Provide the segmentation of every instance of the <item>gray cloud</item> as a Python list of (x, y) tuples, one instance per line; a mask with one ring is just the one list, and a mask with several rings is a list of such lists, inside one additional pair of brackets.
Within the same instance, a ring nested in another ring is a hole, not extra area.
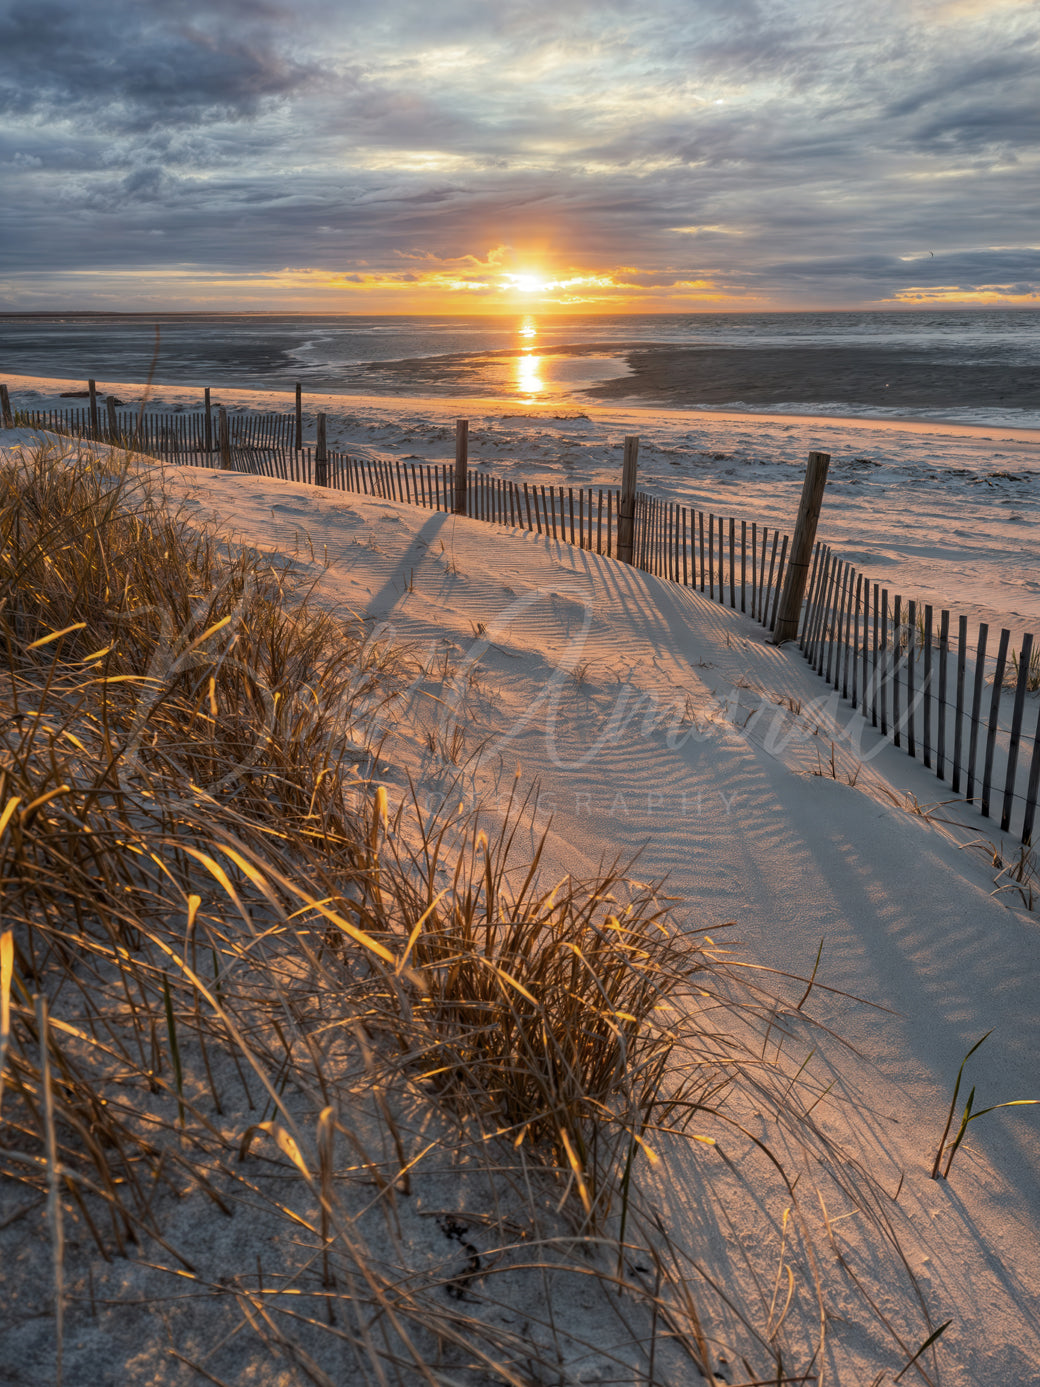
[(560, 266), (600, 268), (654, 293), (696, 278), (778, 300), (870, 301), (923, 285), (1036, 285), (1036, 150), (1040, 119), (1035, 100), (1037, 25), (1029, 9), (995, 2), (988, 13), (929, 27), (909, 0), (879, 4), (870, 26), (852, 0), (656, 0), (531, 0), (502, 7), (474, 1), (310, 0), (292, 7), (244, 0), (73, 3), (69, 0), (0, 0), (0, 156), (7, 195), (0, 206), (0, 268), (10, 285), (21, 275), (194, 266), (201, 272), (275, 275), (288, 265), (335, 272), (351, 283), (371, 272), (397, 276), (448, 265), (461, 278), (502, 245)]
[(237, 119), (253, 114), (265, 99), (286, 96), (317, 75), (316, 67), (282, 56), (277, 27), (291, 34), (291, 11), (278, 12), (271, 6), (168, 4), (147, 7), (121, 0), (102, 6), (56, 0), (21, 0), (0, 12), (0, 109), (9, 115), (35, 114), (59, 120), (86, 111), (102, 130), (128, 132), (192, 123), (216, 116)]

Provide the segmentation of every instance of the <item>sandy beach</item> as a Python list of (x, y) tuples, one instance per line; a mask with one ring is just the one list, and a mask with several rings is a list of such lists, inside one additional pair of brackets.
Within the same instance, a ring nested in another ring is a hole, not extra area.
[[(889, 1382), (940, 1324), (944, 1336), (920, 1358), (918, 1380), (947, 1387), (1037, 1387), (1040, 1376), (1036, 1110), (1015, 1108), (974, 1125), (949, 1182), (928, 1178), (958, 1064), (982, 1033), (993, 1032), (969, 1070), (982, 1104), (1037, 1097), (1037, 918), (994, 863), (1002, 849), (988, 823), (954, 838), (935, 778), (864, 726), (857, 741), (868, 762), (839, 742), (833, 772), (817, 709), (824, 687), (796, 652), (767, 646), (756, 624), (693, 593), (544, 537), (374, 499), (235, 474), (169, 466), (152, 471), (171, 503), (242, 542), (300, 565), (324, 605), (368, 620), (380, 640), (416, 652), (425, 672), (365, 733), (380, 745), (376, 774), (392, 805), (415, 793), (433, 807), (449, 793), (495, 822), (514, 785), (533, 796), (524, 852), (548, 829), (542, 870), (553, 882), (638, 853), (640, 878), (662, 878), (682, 928), (720, 933), (739, 958), (790, 996), (770, 1033), (792, 1051), (837, 1178), (825, 1176), (752, 1099), (741, 1107), (738, 1126), (717, 1132), (725, 1155), (658, 1132), (659, 1165), (641, 1171), (646, 1200), (673, 1245), (740, 1305), (769, 1299), (774, 1280), (789, 1288), (780, 1343), (804, 1344), (819, 1320), (814, 1280), (828, 1303), (824, 1356), (784, 1358), (837, 1387)], [(792, 504), (806, 439), (833, 444), (837, 467), (829, 523), (865, 526), (858, 545), (931, 586), (980, 601), (1018, 592), (1029, 620), (1037, 613), (1037, 568), (1016, 516), (1035, 504), (1035, 443), (866, 425), (671, 418), (649, 430), (646, 416), (623, 412), (584, 417), (480, 414), (480, 464), (558, 478), (611, 475), (621, 434), (643, 420), (651, 482), (757, 508)], [(82, 1238), (69, 1244), (67, 1381), (78, 1387), (169, 1381), (166, 1342), (141, 1306), (163, 1305), (176, 1349), (226, 1381), (273, 1383), (271, 1358), (250, 1336), (227, 1343), (226, 1297), (176, 1298), (185, 1273), (146, 1255), (91, 1266)], [(564, 1381), (645, 1380), (603, 1301), (569, 1291), (553, 1300), (495, 1276), (496, 1236), (470, 1213), (457, 1220), (482, 1271), (468, 1283), (472, 1315), (523, 1315), (532, 1336), (550, 1319)], [(458, 1264), (458, 1245), (421, 1210), (489, 1208), (494, 1199), (465, 1155), (406, 1112), (400, 1120), (414, 1168), (394, 1226), (370, 1245), (397, 1279)], [(228, 1233), (198, 1191), (158, 1203), (166, 1237), (208, 1286), (270, 1266), (282, 1235), (270, 1215), (241, 1200)], [(336, 418), (336, 440), (372, 455), (447, 457), (453, 412), (444, 403), (357, 401)], [(54, 1367), (50, 1324), (29, 1309), (45, 1292), (47, 1267), (34, 1213), (0, 1233), (0, 1264), (20, 1267), (20, 1296), (6, 1351), (40, 1381)], [(721, 1385), (735, 1353), (755, 1351), (742, 1326), (705, 1310)], [(290, 1162), (267, 1156), (269, 1188), (314, 1220)], [(338, 1387), (360, 1381), (342, 1370), (316, 1319), (305, 1342)], [(286, 1104), (305, 1131), (326, 1098), (290, 1084)], [(775, 1147), (801, 1169), (797, 1198), (761, 1156)], [(823, 1028), (813, 1028), (794, 1006), (818, 952), (822, 960), (810, 1009)], [(690, 1387), (693, 1369), (661, 1351), (657, 1382)], [(1022, 474), (1014, 500), (990, 474), (1003, 462)], [(232, 1143), (256, 1117), (237, 1109), (222, 1120)], [(372, 1193), (345, 1180), (343, 1198), (363, 1210)], [(841, 1182), (848, 1175), (870, 1203), (858, 1211)], [(455, 727), (466, 752), (453, 764), (444, 751)], [(376, 1128), (351, 1098), (353, 1119), (373, 1141)], [(221, 1190), (235, 1192), (240, 1175), (217, 1171)], [(261, 401), (220, 392), (230, 407)], [(854, 464), (868, 443), (877, 465)]]

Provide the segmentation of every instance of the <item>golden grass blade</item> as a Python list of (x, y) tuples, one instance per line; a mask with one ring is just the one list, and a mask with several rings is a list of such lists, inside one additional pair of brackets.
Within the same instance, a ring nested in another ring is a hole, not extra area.
[(444, 888), (434, 899), (427, 908), (417, 920), (411, 931), (404, 950), (395, 968), (395, 972), (400, 976), (407, 966), (408, 960), (416, 942), (427, 920), (451, 888)]
[(570, 1166), (573, 1173), (582, 1204), (588, 1217), (592, 1216), (592, 1206), (585, 1180), (582, 1166), (578, 1159), (566, 1130), (561, 1127), (559, 1134)]
[(22, 821), (28, 821), (43, 807), (55, 799), (71, 791), (72, 786), (66, 783), (58, 786), (38, 797), (25, 806), (21, 813)]
[(40, 1056), (40, 1079), (43, 1101), (48, 1191), (47, 1212), (51, 1243), (54, 1279), (56, 1359), (55, 1382), (57, 1387), (61, 1387), (63, 1367), (64, 1321), (64, 1242), (63, 1221), (60, 1194), (62, 1173), (58, 1155), (50, 1061), (48, 1015), (46, 998), (38, 993), (34, 999)]
[(29, 651), (41, 648), (76, 630), (85, 629), (87, 623), (80, 621), (67, 626), (61, 630), (56, 631), (29, 644), (24, 648)]
[(10, 997), (13, 972), (13, 931), (7, 930), (0, 934), (0, 1112), (2, 1112), (2, 1103), (5, 1067), (10, 1039)]
[(22, 802), (21, 798), (17, 796), (12, 796), (5, 806), (0, 816), (0, 837), (5, 832), (13, 816)]
[(295, 1138), (280, 1124), (273, 1121), (256, 1124), (257, 1130), (263, 1131), (272, 1137), (278, 1147), (291, 1161), (309, 1183), (311, 1182), (311, 1174), (303, 1158)]
[(480, 960), (503, 981), (536, 1007), (539, 1005), (538, 999), (514, 976), (510, 972), (488, 960)]
[[(311, 909), (316, 911), (337, 928), (390, 965), (395, 965), (394, 955), (388, 949), (364, 931), (351, 924), (324, 902), (285, 878), (279, 873), (271, 872), (272, 876), (288, 888)], [(211, 855), (189, 845), (184, 845), (181, 850), (197, 860), (218, 882), (233, 901), (238, 901), (238, 896), (227, 874)], [(245, 871), (245, 859), (238, 853), (225, 845), (221, 845), (221, 850), (227, 853)], [(249, 871), (250, 877), (257, 870), (250, 866)]]

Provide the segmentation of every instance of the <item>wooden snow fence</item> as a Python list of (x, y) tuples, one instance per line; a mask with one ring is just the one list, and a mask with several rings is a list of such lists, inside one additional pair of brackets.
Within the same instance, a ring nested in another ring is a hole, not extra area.
[[(1032, 842), (1040, 785), (1040, 649), (1030, 634), (1012, 651), (1010, 630), (1003, 629), (994, 643), (984, 622), (970, 643), (967, 618), (895, 594), (860, 572), (823, 542), (815, 543), (796, 645), (819, 675), (890, 742), (948, 783), (953, 797), (963, 800), (1028, 845)], [(746, 614), (773, 631), (788, 571), (791, 537), (777, 528), (690, 508), (637, 490), (634, 509), (633, 566)], [(464, 514), (477, 520), (519, 528), (610, 557), (617, 557), (622, 490), (612, 488), (579, 488), (514, 481), (467, 469)], [(329, 486), (448, 512), (455, 511), (456, 466), (351, 458), (329, 453)]]
[[(90, 408), (70, 408), (58, 410), (19, 409), (15, 417), (22, 426), (44, 430), (79, 439), (97, 441), (141, 452), (167, 461), (207, 466), (207, 458), (219, 451), (217, 424), (214, 415), (196, 411), (147, 413), (112, 406), (99, 416), (97, 429), (92, 426)], [(294, 446), (295, 423), (291, 415), (227, 413), (231, 448), (268, 451), (289, 450)]]
[[(480, 521), (515, 527), (607, 556), (626, 558), (630, 541), (632, 566), (742, 612), (773, 632), (788, 570), (791, 537), (775, 528), (689, 508), (633, 489), (638, 440), (626, 440), (626, 480), (622, 488), (575, 488), (499, 478), (468, 466), (468, 430), (458, 429), (455, 464), (350, 457), (324, 448), (324, 417), (319, 415), (319, 449), (302, 448), (300, 389), (294, 415), (226, 413), (229, 451), (222, 456), (208, 391), (203, 412), (139, 413), (106, 400), (106, 407), (12, 411), (6, 389), (2, 392), (5, 428), (15, 423), (135, 449), (172, 463), (220, 468), (328, 487), (449, 513), (457, 511)], [(797, 647), (817, 673), (888, 741), (949, 784), (952, 799), (965, 801), (1027, 846), (1032, 843), (1040, 784), (1040, 644), (1029, 634), (1012, 650), (1010, 629), (993, 632), (982, 622), (970, 641), (968, 619), (892, 592), (816, 541), (797, 630)], [(631, 528), (626, 530), (626, 500), (631, 509)]]
[(815, 671), (890, 742), (950, 785), (951, 798), (964, 800), (1028, 846), (1032, 841), (1040, 783), (1040, 654), (1032, 634), (1023, 635), (1018, 650), (1012, 648), (1009, 628), (992, 634), (988, 623), (980, 623), (970, 640), (968, 617), (899, 595), (863, 574), (824, 543), (816, 545), (797, 644)]

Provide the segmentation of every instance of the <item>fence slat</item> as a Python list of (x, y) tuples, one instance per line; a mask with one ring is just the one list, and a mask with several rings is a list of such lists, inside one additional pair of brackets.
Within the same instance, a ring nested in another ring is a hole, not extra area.
[(836, 575), (840, 565), (836, 557), (828, 553), (828, 564), (825, 572), (820, 611), (817, 623), (817, 633), (815, 645), (815, 667), (822, 676), (824, 670), (828, 630), (828, 618), (832, 602)]
[(1028, 686), (1033, 643), (1033, 636), (1027, 633), (1023, 638), (1019, 659), (1018, 671), (1009, 741), (1007, 768), (1001, 816), (1001, 831), (1008, 831), (1010, 823), (1025, 701)]
[(842, 655), (842, 698), (849, 699), (849, 670), (852, 655), (853, 644), (852, 639), (852, 627), (854, 615), (853, 584), (853, 578), (859, 579), (854, 568), (848, 576), (843, 628)]
[(986, 650), (988, 635), (988, 624), (982, 623), (979, 627), (979, 631), (976, 646), (976, 666), (973, 684), (973, 695), (970, 728), (966, 797), (969, 802), (974, 802), (975, 773), (979, 735), (981, 724), (981, 710)]
[(961, 776), (963, 743), (963, 723), (967, 636), (967, 617), (961, 614), (958, 618), (958, 639), (955, 706), (954, 741), (952, 773), (952, 788), (955, 794), (959, 792)]
[(907, 605), (908, 642), (906, 663), (907, 679), (907, 754), (912, 757), (916, 757), (915, 722), (915, 682), (914, 678), (916, 651), (916, 601), (910, 600)]
[(901, 621), (901, 597), (897, 593), (893, 600), (893, 667), (892, 690), (892, 720), (894, 745), (900, 748), (902, 731), (900, 711), (900, 674), (899, 665), (903, 644), (903, 635)]
[(1035, 814), (1040, 786), (1040, 709), (1038, 709), (1037, 723), (1033, 738), (1033, 748), (1030, 766), (1021, 839), (1024, 844), (1031, 845)]
[(730, 570), (729, 574), (730, 596), (730, 605), (733, 610), (736, 606), (735, 595), (735, 517), (729, 517), (729, 548)]
[[(774, 589), (774, 569), (777, 553), (777, 543), (779, 536), (779, 532), (774, 530), (767, 583), (766, 584), (761, 617), (763, 624), (767, 623), (770, 611), (770, 596)], [(765, 557), (763, 552), (763, 563)]]
[(859, 683), (858, 678), (860, 649), (859, 645), (860, 635), (860, 610), (863, 579), (862, 574), (857, 573), (855, 591), (852, 606), (852, 620), (850, 636), (851, 646), (851, 704), (855, 710), (859, 705)]
[(768, 545), (768, 537), (769, 531), (767, 526), (763, 526), (761, 537), (761, 556), (758, 577), (758, 597), (755, 614), (758, 621), (763, 624), (767, 601), (765, 587), (766, 565)]
[(810, 584), (806, 601), (799, 644), (807, 660), (811, 661), (812, 638), (819, 604), (822, 583), (823, 567), (826, 560), (826, 549), (822, 542), (817, 539), (813, 559)]
[(838, 561), (835, 568), (828, 609), (829, 618), (826, 629), (825, 652), (821, 651), (821, 670), (828, 685), (832, 683), (831, 673), (835, 646), (835, 632), (840, 620), (839, 616), (843, 577), (848, 565), (843, 561)]
[(936, 774), (939, 779), (945, 779), (947, 688), (947, 667), (949, 648), (949, 611), (944, 609), (940, 613), (938, 686), (937, 707)]
[(1001, 629), (992, 688), (980, 805), (980, 809), (984, 817), (989, 817), (992, 775), (1001, 697), (1010, 631), (1006, 629)]
[(933, 607), (926, 603), (924, 610), (924, 666), (922, 682), (923, 708), (923, 763), (926, 768), (931, 768), (931, 724), (933, 669)]
[(785, 578), (789, 539), (788, 535), (784, 534), (782, 538), (781, 549), (777, 572), (776, 585), (774, 591), (769, 626), (770, 631), (775, 631), (777, 620), (783, 584)]
[(819, 569), (817, 574), (815, 592), (811, 605), (806, 612), (805, 627), (805, 657), (812, 667), (815, 663), (817, 632), (819, 627), (826, 585), (829, 576), (830, 552), (827, 546), (821, 544), (819, 559)]

